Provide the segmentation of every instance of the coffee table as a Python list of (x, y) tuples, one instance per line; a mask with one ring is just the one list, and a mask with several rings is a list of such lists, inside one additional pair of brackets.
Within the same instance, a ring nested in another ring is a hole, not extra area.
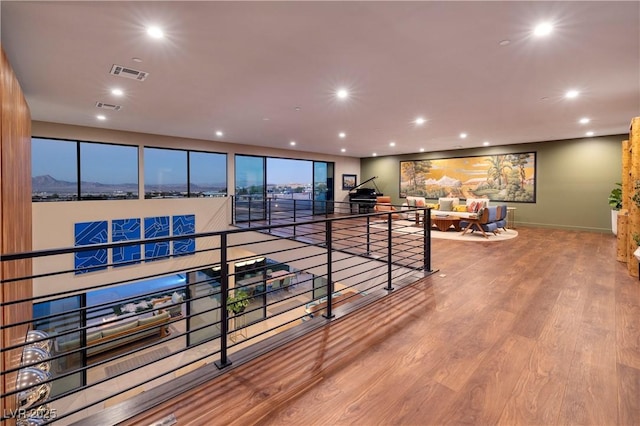
[(432, 219), (432, 224), (440, 231), (444, 232), (448, 230), (453, 226), (456, 232), (461, 230), (460, 226), (460, 222), (461, 218), (460, 217), (452, 216), (446, 215), (448, 216), (434, 216), (430, 219)]

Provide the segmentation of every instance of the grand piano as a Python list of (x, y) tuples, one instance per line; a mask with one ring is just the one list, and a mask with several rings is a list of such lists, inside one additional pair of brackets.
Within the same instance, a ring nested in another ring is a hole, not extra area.
[[(353, 212), (354, 208), (357, 208), (357, 213), (368, 213), (372, 211), (378, 196), (382, 196), (383, 194), (379, 189), (375, 183), (376, 176), (366, 180), (349, 191), (350, 211)], [(370, 182), (373, 184), (374, 188), (362, 187), (362, 186)]]

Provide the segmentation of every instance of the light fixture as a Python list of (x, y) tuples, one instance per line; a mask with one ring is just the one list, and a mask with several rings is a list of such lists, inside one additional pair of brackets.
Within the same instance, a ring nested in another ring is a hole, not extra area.
[(489, 146), (490, 144), (490, 142), (486, 141), (484, 141), (483, 144), (485, 146)]
[(580, 125), (581, 124), (586, 124), (590, 122), (590, 119), (586, 117), (584, 117), (579, 120)]
[(294, 141), (290, 141), (290, 143), (288, 143), (292, 146), (295, 146), (296, 144), (296, 142)]
[(376, 155), (378, 154), (374, 152), (372, 155), (374, 157), (378, 156)]
[(297, 106), (293, 109), (296, 111), (301, 111), (301, 107)]
[(501, 40), (499, 43), (500, 46), (506, 46), (510, 44), (510, 40), (506, 39), (505, 40)]
[(139, 63), (143, 62), (142, 61), (142, 59), (137, 57), (133, 57), (132, 60), (133, 61)]
[(593, 136), (594, 136), (595, 132), (593, 131), (588, 131), (587, 133), (586, 131), (586, 136), (590, 137)]
[(579, 91), (575, 90), (571, 89), (573, 90), (570, 90), (565, 93), (565, 97), (568, 99), (572, 99), (577, 97), (579, 95)]
[(533, 34), (538, 37), (545, 36), (551, 33), (553, 28), (551, 24), (547, 22), (543, 23), (541, 23), (537, 25), (534, 29)]
[(342, 88), (336, 92), (336, 96), (340, 99), (346, 99), (349, 95), (348, 91), (346, 89)]
[(344, 132), (340, 132), (338, 136), (341, 138), (345, 138), (346, 137), (346, 133)]
[(106, 120), (106, 116), (102, 115), (97, 115), (96, 117), (97, 119), (102, 121)]
[(468, 134), (463, 132), (464, 133), (460, 133), (459, 137), (462, 139), (463, 139), (467, 138)]
[(395, 147), (396, 145), (397, 144), (393, 141), (392, 140), (389, 144), (390, 147)]
[(267, 117), (263, 117), (262, 120), (264, 121), (268, 121), (271, 120)]
[(346, 150), (347, 149), (343, 148), (341, 150), (342, 153), (346, 152)]
[(124, 94), (123, 90), (122, 90), (118, 88), (115, 88), (111, 90), (111, 94), (115, 96), (122, 96)]
[(163, 32), (159, 27), (155, 26), (152, 26), (147, 28), (147, 33), (150, 37), (158, 39), (165, 37)]
[(223, 136), (223, 132), (221, 131), (216, 131), (216, 136), (221, 137)]
[(424, 118), (420, 117), (419, 117), (415, 119), (415, 123), (416, 125), (420, 125), (424, 124), (426, 120)]
[(424, 152), (426, 150), (424, 148), (420, 148), (419, 150), (420, 152)]

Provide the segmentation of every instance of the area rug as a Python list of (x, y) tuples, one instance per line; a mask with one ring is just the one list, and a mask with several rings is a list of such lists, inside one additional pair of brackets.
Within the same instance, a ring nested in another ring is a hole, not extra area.
[(136, 369), (153, 362), (171, 353), (168, 347), (160, 347), (151, 351), (134, 356), (131, 356), (125, 360), (110, 366), (106, 366), (105, 369), (108, 377), (113, 377), (113, 376), (127, 371)]
[[(445, 239), (459, 241), (492, 242), (509, 240), (518, 236), (518, 232), (513, 229), (501, 230), (500, 234), (487, 233), (488, 238), (484, 237), (481, 232), (476, 231), (462, 235), (462, 231), (454, 231), (453, 229), (443, 232), (433, 228), (431, 234), (432, 239)], [(416, 225), (414, 221), (401, 220), (397, 220), (392, 222), (392, 232), (411, 234), (422, 234), (423, 228)], [(387, 223), (373, 223), (370, 227), (378, 229), (387, 229)]]

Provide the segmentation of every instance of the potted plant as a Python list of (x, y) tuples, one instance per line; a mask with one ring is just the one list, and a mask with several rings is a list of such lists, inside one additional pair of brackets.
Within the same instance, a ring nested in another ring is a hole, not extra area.
[(236, 290), (233, 295), (230, 295), (227, 300), (227, 307), (228, 311), (237, 314), (242, 313), (246, 308), (249, 304), (249, 296), (247, 292), (243, 290)]
[(611, 218), (612, 232), (617, 236), (617, 219), (619, 210), (622, 208), (622, 192), (621, 183), (616, 183), (617, 186), (612, 190), (608, 198), (608, 202), (611, 208)]

